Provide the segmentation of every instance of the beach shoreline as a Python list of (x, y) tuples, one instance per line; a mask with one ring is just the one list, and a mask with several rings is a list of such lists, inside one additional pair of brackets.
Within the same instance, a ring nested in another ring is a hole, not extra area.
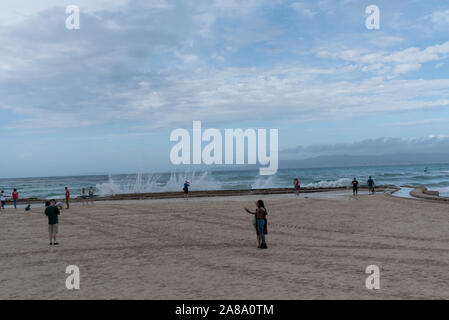
[[(296, 191), (292, 188), (263, 188), (258, 189), (239, 189), (217, 190), (209, 190), (189, 191), (189, 198), (200, 197), (215, 197), (228, 196), (251, 195), (289, 194), (294, 194)], [(93, 201), (128, 200), (153, 199), (172, 199), (181, 198), (183, 194), (180, 190), (180, 192), (166, 191), (168, 192), (156, 192), (134, 193), (125, 193), (103, 196), (94, 195)], [(351, 187), (328, 187), (326, 188), (301, 188), (301, 194), (321, 192), (327, 192), (353, 190)], [(21, 205), (43, 203), (51, 198), (38, 198), (32, 197), (30, 198), (22, 198), (18, 199), (17, 204)], [(377, 192), (383, 192), (386, 190), (393, 192), (399, 189), (397, 186), (391, 185), (384, 185), (376, 187)], [(83, 199), (79, 196), (70, 198), (71, 203), (82, 202)], [(358, 190), (366, 191), (369, 189), (365, 186), (361, 186)], [(11, 199), (7, 199), (5, 204), (10, 205), (13, 203)], [(61, 198), (57, 198), (58, 201), (63, 201), (66, 199)]]

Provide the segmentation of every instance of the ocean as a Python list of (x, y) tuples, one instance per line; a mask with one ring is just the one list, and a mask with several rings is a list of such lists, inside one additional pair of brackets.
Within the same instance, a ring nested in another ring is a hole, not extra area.
[(0, 189), (9, 195), (15, 187), (19, 190), (21, 198), (64, 198), (64, 187), (68, 186), (73, 196), (80, 196), (82, 188), (94, 187), (95, 194), (102, 196), (127, 193), (141, 193), (154, 192), (181, 191), (185, 178), (191, 182), (191, 190), (249, 189), (292, 187), (293, 178), (299, 178), (302, 187), (333, 187), (350, 186), (352, 179), (356, 176), (361, 184), (365, 184), (370, 174), (377, 185), (382, 185), (386, 184), (399, 186), (403, 185), (420, 186), (425, 186), (432, 190), (438, 190), (442, 196), (449, 196), (449, 164), (434, 164), (428, 166), (427, 172), (424, 171), (425, 166), (421, 165), (352, 167), (297, 169), (280, 169), (274, 176), (260, 176), (258, 170), (253, 170), (182, 172), (143, 174), (119, 174), (30, 178), (0, 179)]

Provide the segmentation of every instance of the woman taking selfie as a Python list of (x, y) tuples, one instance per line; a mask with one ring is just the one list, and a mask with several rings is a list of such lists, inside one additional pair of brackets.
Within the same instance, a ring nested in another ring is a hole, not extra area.
[(259, 244), (258, 248), (263, 249), (267, 249), (267, 245), (265, 240), (265, 236), (267, 233), (267, 218), (266, 220), (267, 211), (265, 208), (264, 203), (262, 200), (258, 200), (256, 203), (257, 208), (255, 212), (250, 211), (249, 209), (245, 208), (246, 212), (255, 216), (255, 226), (257, 235), (258, 243)]

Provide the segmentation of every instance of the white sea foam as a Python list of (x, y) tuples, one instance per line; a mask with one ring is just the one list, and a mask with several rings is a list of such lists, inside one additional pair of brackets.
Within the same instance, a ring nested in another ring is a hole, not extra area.
[(325, 188), (344, 187), (351, 186), (351, 184), (352, 180), (347, 178), (340, 178), (342, 179), (334, 180), (329, 180), (312, 183), (310, 183), (304, 186), (304, 187), (309, 188)]
[(162, 192), (169, 191), (178, 191), (182, 190), (185, 180), (189, 181), (191, 190), (217, 190), (222, 189), (222, 185), (215, 179), (214, 179), (209, 171), (206, 171), (198, 173), (194, 172), (174, 173), (171, 173), (170, 177), (167, 183), (158, 190)]
[(104, 196), (117, 194), (132, 193), (155, 192), (156, 188), (155, 177), (151, 176), (145, 179), (142, 174), (137, 174), (137, 175), (134, 181), (127, 179), (122, 179), (116, 182), (110, 174), (108, 182), (96, 185), (96, 189), (100, 196)]
[(274, 186), (274, 182), (273, 180), (275, 176), (262, 176), (260, 175), (255, 178), (253, 183), (251, 185), (252, 189), (260, 189), (273, 188)]
[(440, 195), (441, 196), (445, 197), (449, 197), (449, 187), (442, 187), (440, 188), (430, 188), (430, 190), (438, 191)]
[(205, 190), (220, 189), (223, 187), (206, 171), (198, 174), (191, 172), (178, 173), (172, 172), (168, 180), (163, 178), (159, 175), (148, 175), (138, 174), (133, 178), (123, 178), (119, 180), (115, 180), (110, 174), (108, 182), (96, 185), (96, 189), (100, 196), (105, 196), (118, 194), (139, 193), (164, 192), (177, 191), (182, 191), (185, 180), (190, 181), (190, 190)]

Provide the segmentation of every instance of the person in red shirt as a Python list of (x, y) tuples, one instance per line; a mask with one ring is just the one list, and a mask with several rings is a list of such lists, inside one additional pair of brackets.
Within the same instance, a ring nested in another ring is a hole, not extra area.
[(12, 197), (15, 210), (16, 208), (17, 210), (17, 201), (19, 197), (19, 193), (18, 193), (17, 189), (14, 189), (12, 193)]
[(65, 192), (66, 206), (68, 210), (69, 208), (70, 192), (68, 188), (69, 187), (65, 187)]

